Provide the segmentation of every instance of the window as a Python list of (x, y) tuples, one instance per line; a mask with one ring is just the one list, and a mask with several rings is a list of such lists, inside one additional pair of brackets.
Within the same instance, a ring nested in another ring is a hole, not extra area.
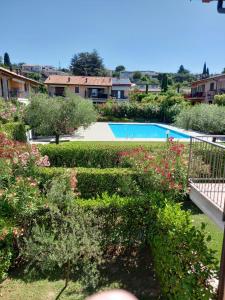
[(76, 86), (75, 89), (75, 93), (78, 94), (79, 94), (79, 86)]
[(210, 83), (210, 91), (214, 91), (214, 83)]

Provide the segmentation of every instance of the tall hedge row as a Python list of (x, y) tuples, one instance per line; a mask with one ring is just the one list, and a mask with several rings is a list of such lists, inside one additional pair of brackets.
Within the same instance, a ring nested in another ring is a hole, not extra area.
[(119, 153), (125, 151), (126, 151), (142, 146), (150, 151), (154, 151), (165, 145), (165, 143), (155, 142), (148, 143), (128, 142), (72, 142), (68, 143), (63, 143), (59, 145), (43, 145), (39, 146), (42, 155), (48, 155), (52, 167), (78, 167), (107, 168), (111, 168), (118, 167), (119, 159)]
[[(112, 168), (103, 169), (87, 168), (76, 168), (78, 183), (78, 191), (83, 198), (94, 197), (103, 193), (106, 192), (111, 195), (116, 193), (120, 195), (130, 195), (135, 194), (138, 190), (137, 179), (137, 174), (133, 171), (128, 169)], [(41, 186), (43, 186), (54, 177), (62, 174), (68, 169), (64, 168), (55, 168), (37, 168), (35, 172), (40, 182)], [(72, 169), (67, 170), (71, 171)]]

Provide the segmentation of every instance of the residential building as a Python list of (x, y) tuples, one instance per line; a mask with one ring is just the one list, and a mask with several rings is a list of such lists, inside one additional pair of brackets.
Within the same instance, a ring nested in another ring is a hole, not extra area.
[(23, 64), (22, 66), (21, 73), (26, 76), (27, 75), (29, 75), (29, 73), (38, 73), (42, 75), (46, 78), (51, 75), (66, 75), (66, 73), (58, 70), (55, 67), (47, 65), (41, 66), (42, 65), (28, 64)]
[[(133, 76), (136, 71), (121, 71), (120, 74), (120, 78), (123, 79), (128, 79), (133, 80)], [(158, 73), (154, 71), (137, 71), (140, 72), (142, 76), (145, 76), (146, 75), (150, 77), (151, 78), (158, 78), (159, 73)]]
[(7, 69), (0, 67), (0, 97), (2, 97), (6, 99), (15, 98), (22, 98), (27, 99), (29, 96), (30, 92), (37, 92), (40, 85), (40, 83), (36, 81), (26, 77), (18, 74)]
[(99, 103), (104, 102), (111, 97), (112, 87), (112, 77), (102, 77), (80, 76), (67, 76), (51, 75), (46, 79), (45, 83), (48, 89), (49, 95), (54, 96), (62, 96), (65, 94), (65, 90), (67, 89), (72, 92), (84, 98), (88, 98), (92, 99), (94, 103)]
[[(148, 84), (148, 93), (160, 93), (161, 91), (161, 87), (159, 85), (155, 84)], [(135, 84), (133, 85), (133, 89), (137, 90), (139, 92), (146, 92), (146, 84), (140, 83)]]
[(112, 98), (115, 99), (120, 100), (124, 100), (128, 99), (130, 90), (132, 85), (129, 79), (112, 78)]
[(21, 70), (23, 74), (26, 73), (40, 73), (42, 70), (42, 66), (40, 65), (28, 64), (24, 64), (23, 63), (22, 68)]
[(213, 103), (214, 97), (215, 95), (220, 94), (224, 94), (225, 92), (225, 74), (219, 74), (221, 75), (217, 75), (204, 79), (198, 80), (192, 83), (191, 92), (191, 93), (188, 98), (193, 104), (196, 103), (206, 103), (210, 104)]

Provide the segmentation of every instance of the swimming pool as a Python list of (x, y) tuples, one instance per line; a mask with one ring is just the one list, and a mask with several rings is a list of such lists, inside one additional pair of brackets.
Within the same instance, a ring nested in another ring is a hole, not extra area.
[(148, 138), (159, 139), (163, 139), (167, 138), (167, 131), (169, 130), (169, 137), (172, 137), (176, 139), (187, 139), (191, 137), (186, 134), (176, 131), (168, 129), (162, 126), (155, 124), (118, 124), (110, 123), (108, 124), (111, 130), (115, 137), (116, 138)]

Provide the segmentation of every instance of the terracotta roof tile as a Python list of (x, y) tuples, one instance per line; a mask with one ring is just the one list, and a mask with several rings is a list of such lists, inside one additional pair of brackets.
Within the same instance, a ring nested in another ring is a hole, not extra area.
[(112, 86), (112, 78), (110, 77), (102, 77), (82, 76), (65, 76), (55, 75), (51, 75), (46, 79), (45, 84), (49, 84), (66, 85), (75, 85), (94, 86)]
[(14, 77), (27, 81), (31, 82), (31, 83), (40, 85), (43, 84), (37, 81), (21, 75), (11, 71), (2, 67), (0, 67), (0, 73), (3, 73), (12, 77)]

